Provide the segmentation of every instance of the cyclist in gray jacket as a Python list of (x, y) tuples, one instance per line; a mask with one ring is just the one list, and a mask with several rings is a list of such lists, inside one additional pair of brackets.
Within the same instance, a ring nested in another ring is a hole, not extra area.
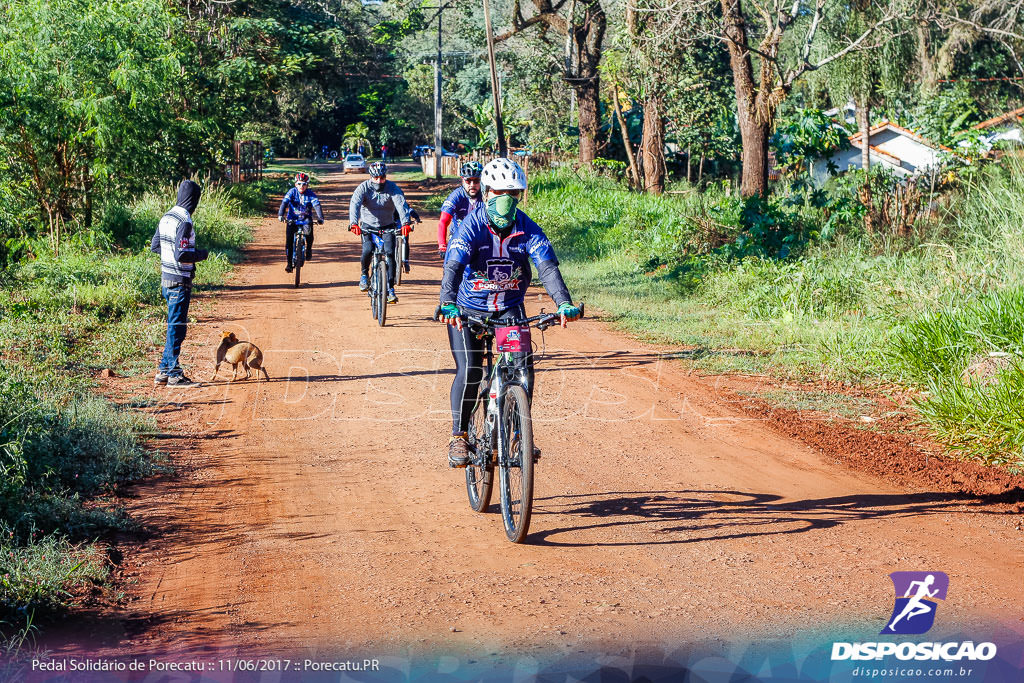
[[(391, 229), (395, 227), (394, 215), (397, 210), (401, 223), (403, 236), (408, 237), (411, 227), (411, 211), (400, 188), (392, 181), (387, 180), (387, 166), (382, 162), (375, 162), (369, 166), (370, 179), (360, 184), (352, 194), (350, 202), (350, 231), (362, 238), (361, 275), (359, 286), (361, 292), (369, 288), (368, 273), (374, 249), (373, 238), (363, 230), (374, 231)], [(396, 264), (394, 260), (395, 238), (394, 233), (385, 233), (384, 238), (384, 249), (387, 256), (388, 292), (388, 303), (397, 302), (394, 286)]]

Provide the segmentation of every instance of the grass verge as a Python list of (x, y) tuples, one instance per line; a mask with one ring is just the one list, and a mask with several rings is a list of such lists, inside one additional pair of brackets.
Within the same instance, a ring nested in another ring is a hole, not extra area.
[[(547, 231), (557, 248), (574, 295), (608, 312), (616, 325), (644, 339), (701, 348), (697, 363), (709, 372), (768, 372), (791, 378), (818, 378), (870, 384), (897, 383), (917, 393), (919, 416), (940, 440), (965, 457), (1024, 471), (1024, 423), (1016, 397), (1024, 386), (1020, 359), (1024, 322), (1024, 165), (1011, 161), (1006, 167), (989, 167), (973, 185), (954, 196), (927, 234), (899, 242), (878, 240), (850, 228), (827, 239), (809, 239), (787, 259), (734, 249), (754, 232), (733, 199), (713, 191), (658, 198), (630, 193), (612, 181), (561, 170), (533, 176), (526, 211)], [(1012, 361), (979, 379), (965, 379), (965, 370), (990, 353), (1006, 354)], [(813, 229), (814, 212), (801, 215)]]
[[(54, 251), (43, 241), (26, 241), (21, 258), (0, 271), (0, 649), (17, 647), (38, 622), (37, 617), (69, 608), (80, 600), (87, 586), (101, 584), (109, 572), (104, 547), (111, 533), (132, 525), (117, 507), (117, 488), (152, 474), (162, 466), (159, 454), (144, 449), (137, 435), (156, 430), (152, 419), (95, 395), (95, 375), (103, 367), (126, 375), (151, 369), (145, 357), (165, 316), (157, 256), (149, 252), (149, 241), (162, 214), (175, 203), (173, 187), (143, 196), (129, 206), (107, 205), (97, 229), (75, 233)], [(265, 214), (268, 195), (280, 195), (287, 187), (287, 179), (275, 178), (247, 185), (205, 188), (195, 219), (200, 245), (211, 249), (211, 257), (197, 268), (197, 289), (208, 289), (221, 284), (252, 233), (245, 217)]]

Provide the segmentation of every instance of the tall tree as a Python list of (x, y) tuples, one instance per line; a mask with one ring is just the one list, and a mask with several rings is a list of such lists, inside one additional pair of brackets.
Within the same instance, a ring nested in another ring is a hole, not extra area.
[(767, 192), (768, 170), (768, 143), (779, 105), (790, 93), (795, 83), (809, 71), (820, 68), (857, 50), (873, 45), (872, 40), (879, 29), (897, 18), (900, 0), (879, 0), (879, 18), (844, 46), (826, 54), (821, 53), (822, 36), (819, 29), (828, 16), (843, 9), (847, 3), (837, 0), (770, 0), (751, 2), (752, 10), (740, 0), (717, 0), (720, 12), (709, 31), (703, 27), (712, 5), (712, 0), (684, 0), (681, 10), (692, 19), (694, 30), (722, 40), (728, 52), (734, 83), (738, 123), (742, 140), (742, 172), (741, 191), (744, 196), (762, 195)]
[(607, 16), (599, 0), (532, 0), (533, 13), (524, 17), (521, 0), (513, 0), (512, 28), (496, 36), (495, 41), (503, 41), (536, 25), (543, 31), (552, 30), (564, 38), (566, 43), (556, 46), (560, 53), (564, 50), (568, 57), (564, 60), (563, 78), (576, 95), (580, 136), (579, 143), (579, 160), (587, 164), (597, 158), (598, 136), (601, 126), (600, 107), (600, 66), (607, 27)]

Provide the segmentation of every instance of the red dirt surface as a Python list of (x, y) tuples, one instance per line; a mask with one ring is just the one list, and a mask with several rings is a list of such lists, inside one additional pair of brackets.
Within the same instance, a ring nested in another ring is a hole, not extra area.
[[(121, 544), (125, 608), (57, 633), (51, 645), (58, 653), (90, 641), (92, 654), (184, 654), (207, 650), (321, 654), (341, 649), (399, 653), (432, 648), (575, 652), (588, 648), (670, 647), (704, 638), (770, 638), (851, 625), (877, 635), (892, 605), (892, 570), (941, 570), (952, 579), (941, 628), (949, 632), (1016, 622), (1024, 596), (1021, 519), (1022, 479), (929, 455), (918, 437), (882, 434), (812, 420), (736, 393), (724, 381), (694, 376), (667, 350), (626, 338), (595, 317), (547, 334), (534, 407), (535, 435), (545, 452), (536, 469), (535, 512), (527, 545), (507, 543), (497, 513), (475, 514), (467, 505), (463, 472), (447, 469), (445, 455), (450, 423), (448, 396), (453, 366), (444, 329), (431, 321), (441, 269), (434, 253), (434, 223), (428, 216), (414, 236), (412, 270), (383, 329), (371, 320), (367, 297), (356, 290), (358, 241), (347, 232), (347, 200), (358, 179), (333, 173), (319, 190), (329, 221), (317, 230), (315, 260), (303, 268), (303, 287), (293, 289), (283, 267), (283, 227), (264, 220), (234, 281), (205, 305), (185, 344), (185, 365), (207, 379), (222, 329), (261, 346), (270, 382), (216, 382), (189, 391), (147, 387), (164, 433), (158, 441), (178, 471), (138, 487), (125, 504), (144, 530)], [(534, 311), (547, 300), (539, 287), (528, 299)]]

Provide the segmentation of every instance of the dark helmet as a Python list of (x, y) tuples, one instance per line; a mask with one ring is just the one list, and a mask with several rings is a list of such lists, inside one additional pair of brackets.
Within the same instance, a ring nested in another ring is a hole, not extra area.
[(309, 175), (304, 172), (297, 172), (294, 179), (295, 183), (303, 182), (309, 184)]
[(483, 167), (481, 163), (477, 161), (468, 161), (461, 166), (460, 175), (463, 178), (480, 178), (483, 170)]
[(372, 163), (369, 167), (368, 172), (371, 177), (383, 177), (387, 175), (387, 165), (383, 162), (380, 161)]

